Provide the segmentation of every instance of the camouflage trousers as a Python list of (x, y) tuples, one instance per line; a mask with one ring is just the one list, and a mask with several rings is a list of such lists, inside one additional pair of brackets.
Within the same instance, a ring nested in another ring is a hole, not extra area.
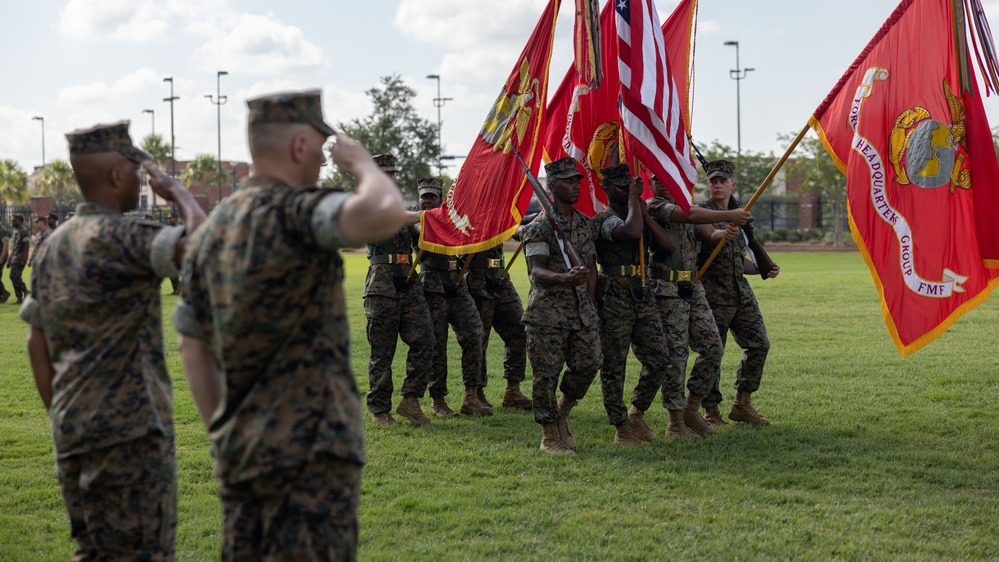
[(56, 463), (61, 492), (69, 514), (72, 539), (77, 545), (73, 561), (108, 560), (134, 560), (169, 561), (174, 559), (177, 516), (177, 481), (174, 439), (157, 433), (107, 448), (59, 459)]
[(661, 322), (654, 303), (636, 303), (629, 295), (619, 298), (606, 295), (601, 298), (599, 304), (600, 326), (600, 338), (603, 360), (600, 375), (604, 406), (611, 424), (617, 426), (628, 422), (627, 409), (623, 401), (627, 360), (629, 348), (633, 349), (636, 357), (643, 367), (632, 395), (632, 404), (644, 413), (651, 405), (668, 371), (668, 352)]
[[(754, 297), (750, 302), (737, 306), (716, 305), (711, 308), (724, 346), (727, 339), (727, 334), (730, 329), (736, 343), (744, 350), (740, 363), (737, 369), (734, 387), (737, 391), (756, 392), (759, 388), (770, 345), (765, 325), (757, 302)], [(719, 405), (723, 399), (717, 378), (715, 383), (702, 404), (706, 407)]]
[(226, 561), (323, 561), (356, 560), (359, 525), (358, 512), (362, 467), (354, 462), (325, 455), (318, 455), (305, 465), (275, 470), (249, 481), (231, 485), (221, 484), (220, 494), (224, 515), (221, 560)]
[(452, 326), (458, 343), (461, 348), (461, 363), (463, 384), (467, 387), (483, 387), (485, 383), (482, 371), (482, 352), (483, 330), (482, 323), (474, 302), (466, 287), (461, 285), (455, 297), (447, 298), (441, 293), (425, 293), (434, 327), (435, 343), (432, 373), (429, 386), (429, 395), (434, 398), (446, 396), (448, 392), (447, 384), (448, 366), (447, 348), (448, 338), (448, 325)]
[(494, 298), (473, 297), (483, 325), (484, 336), (482, 345), (483, 351), (482, 370), (484, 387), (488, 376), (486, 357), (486, 353), (491, 332), (495, 330), (504, 343), (504, 377), (510, 383), (520, 383), (525, 379), (526, 367), (526, 330), (522, 319), (524, 312), (521, 299), (511, 284), (507, 282), (500, 291), (494, 292)]
[(532, 394), (534, 419), (539, 424), (555, 423), (558, 419), (556, 389), (559, 385), (559, 375), (564, 364), (566, 368), (560, 385), (562, 393), (571, 400), (579, 400), (583, 398), (592, 383), (603, 360), (597, 326), (584, 327), (579, 330), (573, 330), (527, 324), (527, 353), (532, 367), (533, 379)]
[(676, 409), (685, 406), (683, 382), (685, 376), (690, 348), (698, 354), (687, 383), (688, 391), (704, 397), (717, 385), (724, 348), (711, 309), (706, 300), (702, 289), (694, 292), (689, 301), (678, 297), (657, 297), (657, 306), (663, 325), (669, 350), (669, 374), (665, 377), (662, 387), (662, 399), (665, 409)]
[(28, 295), (28, 289), (23, 280), (23, 273), (25, 266), (23, 265), (12, 265), (10, 268), (10, 278), (13, 288), (14, 293), (17, 299), (22, 299)]
[(390, 412), (392, 403), (393, 383), (392, 366), (398, 340), (402, 340), (409, 348), (406, 363), (406, 374), (401, 391), (402, 396), (422, 397), (428, 385), (433, 364), (435, 343), (434, 328), (421, 287), (417, 284), (395, 297), (370, 295), (364, 299), (364, 309), (367, 322), (366, 332), (371, 351), (368, 367), (369, 390), (366, 397), (368, 410), (374, 414)]

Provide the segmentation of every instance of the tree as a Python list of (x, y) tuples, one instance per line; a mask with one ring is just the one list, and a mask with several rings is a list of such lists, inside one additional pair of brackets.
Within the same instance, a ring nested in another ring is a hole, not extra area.
[(213, 156), (209, 154), (200, 154), (185, 168), (181, 175), (181, 181), (189, 188), (194, 185), (209, 187), (217, 187), (226, 179), (224, 175), (220, 177), (218, 160)]
[(0, 160), (0, 202), (19, 204), (27, 202), (28, 198), (27, 175), (25, 171), (21, 169), (17, 162), (11, 159)]
[[(818, 138), (811, 133), (803, 138), (795, 149), (796, 159), (787, 161), (784, 166), (787, 176), (801, 178), (801, 191), (818, 190), (822, 197), (824, 207), (828, 207), (832, 221), (833, 244), (841, 248), (844, 244), (844, 226), (847, 206), (846, 181)], [(789, 146), (796, 134), (778, 135), (780, 140)]]
[[(398, 75), (382, 77), (379, 85), (366, 91), (374, 106), (369, 116), (344, 123), (338, 123), (337, 128), (364, 145), (372, 154), (391, 153), (398, 159), (397, 182), (403, 192), (415, 197), (417, 179), (434, 175), (433, 169), (442, 153), (442, 148), (438, 142), (438, 126), (419, 116), (411, 103), (417, 92), (404, 84)], [(334, 168), (325, 183), (329, 186), (344, 189), (352, 189), (356, 182), (352, 176)], [(445, 184), (450, 184), (450, 178), (446, 178)]]
[(166, 144), (162, 136), (155, 134), (150, 134), (143, 139), (141, 148), (152, 156), (152, 162), (169, 174), (169, 166), (171, 162), (171, 149), (170, 145)]
[(55, 205), (60, 206), (74, 205), (83, 201), (75, 175), (70, 164), (65, 160), (54, 160), (44, 168), (34, 186), (34, 190), (37, 194), (51, 197)]

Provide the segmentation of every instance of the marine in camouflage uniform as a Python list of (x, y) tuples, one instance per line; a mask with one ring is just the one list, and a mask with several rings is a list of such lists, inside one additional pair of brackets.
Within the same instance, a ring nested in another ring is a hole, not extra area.
[[(642, 270), (642, 254), (645, 242), (658, 238), (669, 249), (668, 235), (650, 219), (646, 220), (645, 204), (640, 198), (643, 188), (642, 181), (632, 178), (627, 163), (601, 169), (602, 182), (610, 205), (591, 219), (600, 271), (597, 292), (597, 307), (600, 317), (600, 339), (604, 358), (600, 375), (604, 404), (610, 423), (616, 427), (614, 442), (631, 445), (640, 445), (658, 438), (644, 420), (644, 413), (652, 403), (668, 370), (668, 352), (660, 319)], [(633, 349), (643, 368), (632, 395), (632, 406), (629, 411), (623, 403), (625, 371), (629, 348)], [(684, 406), (681, 395), (679, 403), (669, 402), (668, 410), (679, 412)], [(671, 426), (670, 436), (676, 434), (678, 428)]]
[(51, 229), (48, 227), (46, 217), (38, 217), (35, 222), (36, 226), (40, 226), (32, 237), (32, 251), (31, 256), (28, 261), (28, 267), (33, 267), (34, 258), (37, 254), (40, 247), (51, 233)]
[[(424, 251), (420, 263), (420, 277), (434, 327), (435, 339), (433, 367), (429, 388), (432, 404), (431, 412), (437, 415), (449, 417), (455, 415), (445, 403), (445, 397), (448, 393), (447, 380), (447, 361), (448, 325), (452, 326), (461, 351), (461, 367), (465, 393), (460, 411), (464, 414), (478, 416), (493, 415), (493, 410), (484, 396), (485, 379), (482, 366), (483, 326), (465, 279), (461, 278), (461, 271), (464, 263), (453, 256)], [(421, 178), (418, 185), (421, 209), (428, 210), (440, 207), (442, 200), (442, 181), (438, 178)]]
[[(125, 219), (121, 214), (139, 200), (138, 162), (150, 157), (132, 145), (127, 122), (68, 133), (71, 161), (80, 181), (85, 200), (100, 192), (102, 201), (115, 201), (119, 209), (88, 201), (77, 206), (76, 219), (58, 230), (36, 252), (32, 277), (33, 293), (25, 302), (19, 315), (32, 326), (29, 344), (38, 389), (49, 411), (59, 484), (69, 515), (72, 538), (78, 546), (73, 560), (124, 559), (173, 560), (176, 525), (177, 490), (171, 382), (164, 359), (159, 285), (162, 279), (177, 272), (176, 257), (184, 229)], [(110, 170), (122, 171), (123, 184), (112, 187), (89, 183), (91, 177), (110, 177)], [(192, 196), (177, 196), (181, 204), (197, 205)], [(39, 350), (48, 363), (33, 354)], [(175, 192), (186, 191), (178, 182)]]
[(22, 215), (14, 215), (12, 220), (13, 232), (9, 245), (9, 258), (7, 264), (10, 270), (10, 278), (16, 298), (16, 304), (22, 304), (24, 298), (28, 296), (29, 292), (23, 280), (23, 271), (27, 264), (29, 255), (30, 235), (28, 227), (23, 224), (24, 220)]
[[(409, 348), (406, 363), (406, 375), (401, 390), (403, 400), (397, 412), (419, 426), (430, 422), (421, 410), (418, 401), (424, 395), (428, 385), (433, 363), (435, 343), (434, 329), (420, 280), (408, 274), (413, 262), (411, 251), (418, 240), (418, 234), (412, 226), (405, 226), (390, 239), (367, 245), (369, 266), (362, 296), (367, 323), (366, 332), (371, 351), (368, 367), (369, 389), (367, 396), (367, 406), (377, 424), (393, 424), (398, 422), (391, 416), (391, 399), (393, 391), (392, 365), (398, 340), (402, 339)], [(393, 178), (397, 169), (393, 155), (384, 154), (373, 157), (380, 168)]]
[[(359, 178), (357, 193), (345, 193), (314, 187), (324, 160), (323, 145), (334, 130), (323, 121), (319, 90), (275, 94), (249, 100), (249, 138), (255, 173), (234, 194), (220, 203), (190, 242), (183, 266), (183, 299), (173, 319), (180, 334), (203, 341), (224, 375), (225, 395), (209, 424), (224, 515), (222, 560), (278, 559), (319, 560), (356, 559), (361, 468), (366, 460), (360, 397), (351, 367), (349, 331), (343, 286), (344, 268), (338, 249), (346, 246), (344, 224), (352, 224), (352, 238), (363, 243), (385, 237), (384, 229), (404, 226), (396, 217), (405, 212), (397, 188), (377, 167), (360, 145), (340, 134), (330, 148), (335, 163)], [(306, 159), (292, 160), (290, 146), (303, 146)], [(298, 178), (302, 186), (290, 185), (274, 175)], [(347, 223), (342, 215), (348, 207), (359, 214)], [(384, 218), (375, 226), (371, 214), (376, 208)]]
[[(736, 373), (735, 388), (738, 394), (729, 414), (730, 419), (758, 425), (768, 425), (769, 421), (758, 414), (751, 403), (750, 395), (758, 390), (770, 344), (761, 312), (751, 286), (745, 277), (747, 248), (745, 238), (741, 234), (725, 245), (701, 278), (723, 345), (729, 331), (744, 352)], [(714, 210), (727, 209), (729, 197), (734, 189), (734, 164), (723, 160), (708, 162), (705, 170), (708, 174), (710, 199), (700, 204), (702, 208)], [(702, 404), (706, 409), (717, 408), (723, 399), (717, 380), (704, 398)], [(705, 262), (715, 248), (710, 244), (702, 244), (698, 260), (699, 267)], [(769, 276), (774, 278), (780, 271), (776, 264)], [(714, 223), (714, 229), (726, 228), (726, 223)]]
[[(669, 232), (674, 248), (674, 252), (666, 252), (659, 248), (652, 248), (649, 261), (649, 274), (669, 349), (669, 374), (663, 381), (662, 396), (664, 407), (684, 401), (683, 380), (687, 370), (688, 347), (698, 354), (687, 384), (692, 394), (704, 396), (716, 385), (724, 348), (701, 281), (695, 282), (699, 233), (694, 223), (704, 224), (713, 221), (738, 221), (745, 224), (749, 214), (742, 210), (716, 211), (693, 207), (688, 215), (683, 213), (661, 181), (653, 176), (650, 181), (655, 196), (648, 201), (649, 215)], [(684, 424), (699, 435), (712, 433), (697, 409), (684, 408)], [(714, 426), (725, 424), (721, 419), (712, 417), (709, 412), (707, 421)]]
[[(0, 270), (7, 262), (10, 239), (10, 232), (0, 223)], [(0, 304), (5, 303), (10, 298), (11, 294), (5, 287), (1, 279), (0, 282)], [(0, 274), (0, 279), (3, 277)]]
[(502, 400), (503, 406), (532, 410), (531, 399), (522, 394), (519, 384), (525, 380), (526, 366), (526, 331), (522, 318), (524, 311), (521, 298), (508, 275), (504, 275), (505, 261), (502, 244), (472, 255), (466, 278), (469, 291), (474, 300), (482, 322), (484, 335), (482, 345), (483, 351), (482, 370), (484, 383), (488, 376), (486, 356), (490, 335), (494, 328), (504, 343), (504, 378), (508, 381)]
[[(594, 241), (588, 217), (571, 207), (578, 200), (581, 175), (573, 158), (564, 158), (545, 165), (550, 190), (555, 199), (556, 218), (571, 244), (580, 254), (584, 265), (573, 268), (562, 250), (551, 218), (542, 214), (521, 229), (520, 235), (528, 262), (531, 287), (523, 319), (527, 330), (527, 353), (532, 367), (533, 379), (532, 395), (534, 418), (542, 427), (541, 450), (552, 454), (571, 455), (577, 443), (567, 424), (567, 417), (577, 402), (585, 396), (603, 360), (599, 334), (599, 321), (593, 297), (596, 286), (596, 263)], [(563, 395), (556, 402), (556, 390), (560, 387)], [(560, 384), (558, 379), (564, 364), (566, 368)]]

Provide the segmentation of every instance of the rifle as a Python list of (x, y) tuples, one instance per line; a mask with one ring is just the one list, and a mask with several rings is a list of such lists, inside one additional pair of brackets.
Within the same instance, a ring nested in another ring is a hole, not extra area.
[(516, 157), (522, 165), (526, 176), (546, 215), (551, 219), (557, 237), (562, 244), (564, 252), (569, 262), (570, 267), (586, 267), (586, 263), (579, 252), (574, 248), (565, 232), (567, 226), (563, 217), (555, 208), (552, 201), (539, 181), (522, 158), (518, 149), (514, 147), (513, 151)]
[[(746, 235), (749, 248), (752, 252), (761, 276), (763, 280), (768, 279), (768, 273), (774, 268), (774, 263), (764, 249), (762, 244), (755, 238), (755, 228), (751, 219), (750, 221), (740, 227)], [(730, 210), (742, 208), (739, 202), (734, 195), (730, 195), (728, 209)]]

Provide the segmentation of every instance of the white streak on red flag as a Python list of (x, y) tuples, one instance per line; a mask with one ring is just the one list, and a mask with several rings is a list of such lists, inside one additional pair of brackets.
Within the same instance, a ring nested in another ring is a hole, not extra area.
[(692, 199), (692, 189), (698, 177), (683, 119), (680, 96), (666, 58), (664, 41), (657, 15), (652, 0), (612, 0), (616, 3), (621, 101), (620, 113), (626, 142), (632, 153), (655, 175), (661, 179), (684, 211), (688, 212)]

